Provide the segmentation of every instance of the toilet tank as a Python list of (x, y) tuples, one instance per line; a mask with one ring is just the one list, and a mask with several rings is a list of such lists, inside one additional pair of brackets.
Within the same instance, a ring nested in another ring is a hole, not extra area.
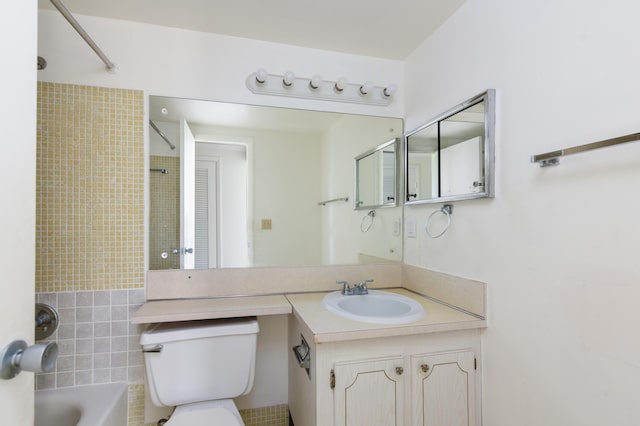
[(173, 406), (196, 402), (232, 398), (248, 393), (252, 389), (255, 370), (256, 341), (259, 328), (255, 317), (152, 324), (142, 333), (140, 342), (143, 349), (149, 394), (153, 403), (158, 406)]

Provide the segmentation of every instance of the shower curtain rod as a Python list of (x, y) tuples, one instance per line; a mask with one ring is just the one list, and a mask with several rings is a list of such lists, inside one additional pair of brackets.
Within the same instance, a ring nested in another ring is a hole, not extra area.
[(170, 146), (171, 150), (175, 150), (176, 146), (171, 143), (168, 139), (163, 133), (155, 124), (150, 118), (149, 120), (149, 124), (165, 142)]
[(50, 0), (50, 1), (66, 19), (105, 64), (108, 72), (115, 73), (117, 65), (112, 62), (108, 58), (86, 32), (63, 4), (60, 0)]

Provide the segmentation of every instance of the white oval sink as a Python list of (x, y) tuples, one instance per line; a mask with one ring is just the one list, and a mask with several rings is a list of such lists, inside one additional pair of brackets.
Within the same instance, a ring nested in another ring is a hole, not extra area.
[(419, 303), (412, 299), (402, 295), (389, 292), (374, 290), (369, 290), (369, 294), (365, 295), (342, 295), (340, 291), (333, 292), (326, 295), (323, 299), (323, 306), (331, 312), (345, 318), (364, 322), (384, 324), (402, 324), (412, 322), (422, 318), (425, 314), (424, 308)]

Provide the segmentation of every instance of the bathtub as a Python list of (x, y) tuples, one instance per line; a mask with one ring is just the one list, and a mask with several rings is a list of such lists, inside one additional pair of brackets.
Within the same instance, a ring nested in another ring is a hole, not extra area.
[(123, 383), (111, 383), (105, 384), (53, 389), (49, 390), (39, 390), (35, 392), (35, 426), (122, 426), (127, 424), (127, 412), (128, 408), (127, 385)]

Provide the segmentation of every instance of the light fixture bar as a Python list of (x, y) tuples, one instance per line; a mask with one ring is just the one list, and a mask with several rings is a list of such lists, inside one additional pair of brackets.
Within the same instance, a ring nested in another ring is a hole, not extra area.
[(320, 80), (317, 75), (311, 78), (303, 78), (295, 77), (291, 71), (282, 75), (265, 73), (262, 69), (249, 75), (246, 80), (247, 88), (254, 94), (281, 96), (339, 102), (343, 102), (387, 106), (392, 102), (396, 89), (396, 85), (382, 86), (375, 86), (369, 82), (359, 84), (346, 82), (344, 78), (334, 81)]

